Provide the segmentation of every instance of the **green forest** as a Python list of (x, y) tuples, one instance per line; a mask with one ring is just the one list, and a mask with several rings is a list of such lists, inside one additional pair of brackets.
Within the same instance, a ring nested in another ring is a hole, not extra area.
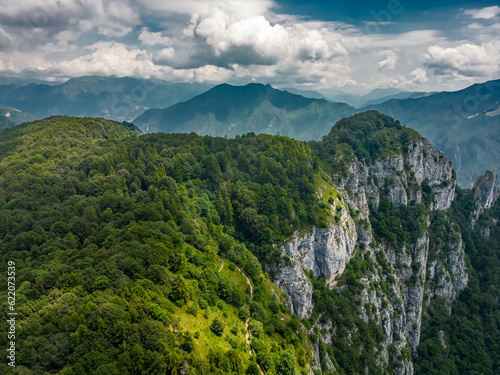
[[(380, 366), (380, 349), (385, 337), (381, 326), (361, 319), (355, 296), (365, 287), (358, 281), (384, 263), (375, 264), (360, 244), (338, 283), (343, 289), (328, 289), (323, 277), (309, 276), (314, 288), (312, 317), (302, 320), (290, 310), (286, 294), (273, 284), (274, 276), (264, 267), (284, 261), (279, 246), (296, 231), (314, 226), (322, 229), (339, 222), (338, 208), (346, 204), (335, 184), (353, 160), (367, 161), (404, 151), (418, 134), (387, 117), (371, 112), (340, 121), (322, 141), (305, 143), (281, 136), (247, 134), (231, 139), (190, 134), (142, 134), (131, 124), (100, 119), (59, 116), (0, 130), (0, 284), (7, 285), (7, 262), (14, 262), (16, 270), (17, 353), (14, 371), (2, 360), (0, 372), (12, 374), (108, 375), (137, 374), (224, 374), (327, 375), (326, 356), (333, 362), (337, 374), (393, 374), (393, 369)], [(500, 204), (484, 213), (479, 222), (491, 227), (491, 236), (485, 239), (469, 224), (474, 202), (471, 191), (458, 189), (458, 198), (441, 224), (459, 225), (468, 259), (469, 285), (453, 304), (450, 315), (438, 298), (424, 311), (421, 343), (414, 359), (416, 374), (496, 374), (500, 365), (500, 313), (498, 299), (500, 284), (500, 230), (491, 221), (500, 216)], [(382, 197), (380, 207), (370, 215), (376, 242), (402, 246), (421, 235), (431, 195), (423, 186), (423, 204), (396, 208)], [(322, 317), (335, 321), (336, 333), (331, 344), (322, 343), (315, 322)], [(436, 241), (447, 235), (436, 217), (434, 231)], [(313, 370), (312, 350), (319, 349), (320, 367)], [(438, 344), (438, 331), (446, 330), (446, 350)], [(5, 317), (9, 304), (2, 298), (1, 311)], [(0, 335), (0, 346), (8, 347), (7, 335)], [(1, 332), (7, 332), (8, 324), (5, 318), (0, 322)], [(245, 337), (249, 317), (250, 349)]]

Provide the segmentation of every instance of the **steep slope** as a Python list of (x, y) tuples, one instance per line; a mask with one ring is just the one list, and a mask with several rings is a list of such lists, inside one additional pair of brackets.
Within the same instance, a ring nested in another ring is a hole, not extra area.
[[(281, 264), (268, 266), (277, 284), (291, 296), (290, 306), (293, 311), (309, 321), (310, 326), (320, 332), (316, 342), (317, 368), (326, 371), (341, 368), (352, 373), (378, 373), (383, 368), (389, 368), (397, 374), (413, 374), (412, 353), (416, 352), (420, 340), (421, 316), (426, 301), (436, 297), (451, 300), (467, 285), (467, 275), (460, 231), (456, 225), (445, 220), (449, 233), (447, 239), (433, 237), (433, 228), (452, 204), (456, 183), (451, 161), (416, 132), (403, 126), (397, 121), (375, 112), (367, 112), (339, 121), (322, 142), (312, 142), (312, 147), (325, 164), (325, 170), (339, 191), (330, 193), (329, 203), (337, 212), (335, 222), (326, 230), (314, 228), (310, 231), (296, 232), (291, 240), (281, 245), (282, 259)], [(350, 308), (338, 309), (344, 303), (351, 303)], [(372, 332), (372, 340), (365, 337), (367, 330)], [(346, 352), (347, 348), (357, 345), (359, 349)], [(363, 357), (364, 350), (372, 351), (370, 356)]]
[(364, 107), (364, 111), (373, 109), (398, 119), (405, 124), (419, 132), (453, 160), (457, 174), (459, 184), (464, 187), (471, 187), (476, 178), (486, 169), (500, 169), (500, 80), (473, 85), (457, 92), (443, 92), (420, 98), (399, 100), (393, 99), (380, 104)]
[(133, 122), (146, 132), (194, 132), (201, 135), (224, 136), (233, 136), (250, 132), (283, 135), (302, 140), (318, 139), (328, 132), (332, 125), (342, 117), (353, 113), (354, 109), (346, 104), (338, 103), (331, 103), (325, 100), (308, 98), (274, 89), (269, 85), (251, 84), (244, 86), (234, 86), (222, 84), (186, 102), (180, 103), (165, 109), (155, 109), (147, 111)]
[[(431, 375), (472, 374), (497, 374), (500, 367), (500, 305), (498, 301), (500, 293), (500, 281), (498, 277), (500, 271), (500, 200), (489, 201), (492, 205), (488, 208), (483, 207), (485, 195), (478, 195), (476, 191), (458, 189), (457, 198), (454, 202), (450, 214), (460, 226), (468, 263), (469, 284), (451, 305), (445, 300), (436, 299), (427, 306), (422, 318), (421, 342), (418, 349), (418, 354), (415, 358), (416, 374)], [(489, 170), (486, 176), (479, 177), (476, 186), (490, 187), (489, 191), (498, 191), (498, 176)], [(478, 205), (484, 208), (484, 212), (480, 215), (474, 229), (470, 224), (470, 219)]]
[(27, 122), (35, 121), (38, 118), (30, 114), (24, 113), (17, 109), (0, 104), (0, 129), (8, 127)]
[(183, 83), (173, 83), (153, 79), (149, 80), (126, 77), (112, 77), (87, 76), (71, 79), (61, 84), (53, 85), (31, 83), (27, 85), (0, 85), (0, 103), (15, 107), (40, 117), (47, 117), (55, 115), (62, 115), (100, 117), (121, 121), (130, 121), (150, 108), (166, 107), (178, 102), (187, 100), (212, 87), (212, 85)]

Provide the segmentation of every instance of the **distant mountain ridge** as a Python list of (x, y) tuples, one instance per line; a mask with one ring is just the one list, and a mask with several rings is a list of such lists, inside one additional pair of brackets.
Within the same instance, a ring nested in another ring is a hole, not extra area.
[(53, 85), (34, 83), (23, 85), (18, 84), (0, 85), (0, 103), (8, 105), (33, 114), (40, 117), (48, 117), (54, 115), (68, 115), (82, 117), (102, 117), (119, 121), (129, 121), (143, 113), (146, 109), (167, 107), (178, 102), (187, 100), (213, 87), (213, 85), (196, 83), (173, 83), (161, 80), (150, 80), (127, 77), (117, 77), (85, 76), (71, 79), (61, 84)]
[(20, 124), (26, 122), (31, 122), (36, 120), (37, 118), (36, 116), (23, 112), (18, 109), (7, 106), (0, 104), (0, 129)]
[(233, 136), (250, 132), (282, 135), (291, 137), (301, 140), (319, 139), (326, 134), (335, 123), (342, 118), (358, 112), (352, 107), (343, 103), (333, 103), (323, 99), (306, 98), (302, 96), (275, 89), (268, 85), (251, 83), (245, 86), (233, 86), (226, 84), (222, 84), (185, 102), (179, 103), (164, 109), (153, 109), (146, 112), (133, 121), (143, 132), (194, 132), (201, 135), (224, 136)]
[(424, 93), (411, 92), (396, 88), (377, 88), (364, 95), (355, 95), (343, 92), (341, 90), (333, 89), (321, 89), (317, 91), (321, 94), (325, 96), (328, 100), (338, 102), (346, 103), (356, 108), (361, 108), (371, 104), (380, 103), (393, 98), (404, 99), (416, 95), (420, 95)]
[(431, 141), (434, 145), (453, 160), (458, 181), (462, 186), (470, 187), (477, 177), (487, 169), (500, 170), (500, 80), (494, 80), (480, 84), (475, 84), (462, 90), (451, 92), (442, 92), (417, 98), (399, 99), (392, 99), (379, 104), (365, 107), (361, 110), (375, 110), (398, 119), (404, 124), (416, 130)]
[(307, 90), (291, 88), (282, 88), (281, 91), (286, 91), (290, 93), (303, 96), (307, 98), (320, 99), (330, 100), (327, 97), (317, 91), (313, 90)]

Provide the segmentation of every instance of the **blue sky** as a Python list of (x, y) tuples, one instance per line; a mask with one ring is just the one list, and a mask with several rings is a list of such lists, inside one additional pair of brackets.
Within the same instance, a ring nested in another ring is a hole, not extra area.
[(294, 87), (306, 89), (337, 88), (350, 92), (365, 92), (375, 88), (395, 87), (418, 91), (455, 90), (474, 83), (500, 78), (500, 7), (491, 1), (422, 1), (412, 0), (363, 1), (243, 0), (80, 0), (46, 1), (42, 7), (37, 0), (12, 1), (0, 0), (0, 75), (58, 81), (82, 75), (109, 75), (159, 78), (172, 81), (244, 84), (250, 82), (270, 83), (277, 87)]

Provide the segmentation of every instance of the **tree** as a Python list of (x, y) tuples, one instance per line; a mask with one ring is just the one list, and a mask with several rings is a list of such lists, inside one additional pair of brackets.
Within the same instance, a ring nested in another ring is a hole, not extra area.
[(298, 375), (296, 364), (295, 355), (291, 349), (287, 349), (281, 354), (279, 362), (276, 367), (277, 373), (279, 375)]
[(219, 335), (217, 336), (222, 336), (225, 327), (225, 323), (217, 317), (212, 321), (210, 328), (214, 334)]

